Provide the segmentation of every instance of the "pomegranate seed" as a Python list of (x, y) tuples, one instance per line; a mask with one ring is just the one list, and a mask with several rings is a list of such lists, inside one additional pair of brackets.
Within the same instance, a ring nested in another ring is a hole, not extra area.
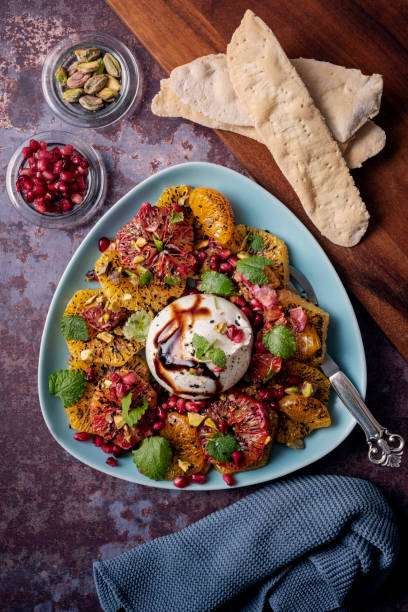
[(43, 198), (36, 198), (34, 202), (34, 206), (37, 211), (38, 212), (42, 213), (42, 214), (46, 212), (46, 206)]
[(186, 407), (187, 411), (197, 413), (199, 412), (199, 409), (196, 402), (193, 401), (189, 401), (186, 403)]
[(33, 186), (33, 181), (28, 177), (24, 177), (21, 181), (21, 186), (23, 190), (24, 191), (29, 191)]
[(77, 165), (79, 165), (81, 161), (81, 157), (77, 155), (73, 155), (71, 159), (72, 164)]
[(229, 339), (232, 340), (233, 340), (238, 330), (238, 329), (235, 325), (232, 325), (228, 326), (227, 334), (226, 334)]
[[(30, 147), (23, 147), (22, 151), (22, 155), (23, 159), (26, 159), (30, 157), (32, 153), (32, 149), (31, 151)], [(34, 159), (33, 157), (32, 159)]]
[(206, 461), (208, 461), (209, 460), (211, 456), (210, 457), (209, 453), (205, 452), (203, 452), (203, 456)]
[(103, 443), (103, 438), (101, 436), (95, 435), (93, 442), (94, 445), (98, 447), (101, 447)]
[(71, 203), (68, 199), (65, 198), (61, 200), (61, 207), (63, 212), (66, 212), (72, 209), (73, 207)]
[(32, 178), (34, 173), (32, 169), (28, 168), (23, 168), (20, 172), (19, 177), (22, 176), (26, 176), (30, 178)]
[(80, 162), (80, 167), (85, 170), (89, 167), (89, 163), (87, 159), (83, 157), (81, 157)]
[(59, 180), (54, 183), (54, 185), (55, 189), (62, 192), (66, 192), (68, 188), (67, 184), (62, 182), (62, 181)]
[(93, 366), (90, 366), (87, 371), (86, 378), (86, 379), (88, 382), (92, 382), (95, 378), (95, 370)]
[(109, 246), (110, 245), (110, 241), (109, 238), (105, 237), (101, 237), (99, 240), (98, 245), (100, 252), (104, 252)]
[(40, 198), (44, 196), (46, 192), (46, 188), (44, 186), (37, 184), (35, 184), (32, 190), (34, 194), (35, 197), (40, 197)]
[(59, 160), (53, 164), (53, 172), (56, 174), (60, 174), (62, 170), (62, 160)]
[(72, 156), (74, 152), (74, 148), (72, 145), (66, 144), (65, 145), (61, 147), (60, 151), (62, 155), (67, 156)]
[(26, 193), (26, 198), (29, 203), (33, 202), (34, 198), (34, 194), (32, 190), (31, 190)]
[(258, 394), (260, 399), (263, 400), (271, 400), (273, 396), (273, 395), (270, 389), (261, 389)]
[(33, 157), (29, 157), (28, 160), (29, 167), (36, 171), (37, 168), (37, 162), (35, 158)]
[(164, 402), (161, 407), (164, 411), (168, 411), (170, 407), (168, 403), (166, 402)]
[(235, 300), (235, 304), (239, 307), (241, 308), (245, 306), (246, 306), (246, 302), (244, 298), (241, 296), (237, 296)]
[(263, 344), (260, 340), (255, 343), (255, 347), (257, 351), (263, 353), (267, 353), (268, 351), (264, 345)]
[(225, 262), (224, 262), (220, 264), (219, 269), (221, 273), (227, 274), (231, 272), (232, 272), (233, 268), (232, 267), (229, 263)]
[(198, 253), (198, 259), (201, 264), (205, 263), (204, 262), (207, 258), (207, 254), (204, 250), (200, 250)]
[(252, 310), (247, 306), (243, 306), (241, 309), (241, 310), (251, 322), (252, 318), (253, 319), (254, 314)]
[(207, 405), (207, 404), (206, 400), (198, 400), (194, 402), (196, 406), (200, 409), (204, 409)]
[(40, 145), (39, 146), (39, 142), (34, 139), (31, 139), (29, 144), (30, 148), (33, 152), (37, 151)]
[(168, 400), (168, 404), (170, 408), (175, 408), (177, 403), (177, 398), (174, 396), (170, 396)]
[(187, 266), (183, 265), (179, 265), (181, 266), (177, 266), (176, 270), (176, 274), (180, 276), (180, 277), (184, 277), (187, 276), (187, 271), (188, 273)]
[(185, 293), (187, 295), (194, 295), (199, 293), (198, 290), (194, 287), (192, 287), (188, 289)]
[(125, 386), (122, 382), (118, 382), (115, 387), (116, 393), (118, 398), (121, 399), (125, 395), (127, 390)]
[(234, 477), (230, 474), (228, 473), (224, 473), (222, 477), (225, 483), (229, 486), (233, 486), (235, 485), (235, 481)]
[(109, 454), (111, 454), (113, 450), (113, 445), (109, 443), (103, 443), (101, 446), (102, 449), (104, 453)]
[(106, 461), (106, 463), (112, 467), (116, 467), (118, 464), (118, 463), (114, 457), (108, 457)]
[(160, 431), (165, 425), (163, 421), (158, 421), (153, 424), (153, 429), (156, 431)]
[(221, 421), (217, 424), (218, 426), (219, 431), (224, 432), (228, 431), (228, 424), (223, 421)]
[(84, 198), (80, 195), (81, 194), (75, 193), (71, 195), (71, 200), (74, 204), (78, 205), (82, 203), (83, 199)]
[(290, 375), (286, 377), (286, 383), (288, 386), (297, 385), (301, 383), (302, 381), (301, 377), (294, 375)]
[(263, 316), (258, 313), (257, 313), (254, 318), (253, 322), (253, 326), (257, 328), (260, 328), (263, 324)]
[(115, 372), (111, 374), (110, 379), (113, 383), (116, 383), (120, 381), (120, 376)]
[(61, 156), (61, 151), (58, 147), (54, 147), (50, 152), (54, 157), (60, 158)]
[(238, 329), (236, 333), (233, 339), (233, 340), (235, 343), (239, 343), (243, 342), (245, 335), (244, 336), (244, 332), (242, 329)]
[(255, 298), (250, 300), (250, 305), (255, 312), (261, 312), (263, 311), (263, 307), (261, 302)]
[(38, 171), (43, 172), (47, 170), (49, 165), (47, 161), (43, 159), (42, 159), (37, 162), (37, 167)]
[(231, 457), (236, 467), (238, 467), (240, 462), (243, 458), (243, 456), (242, 452), (237, 450), (237, 451), (232, 452)]
[(172, 208), (177, 212), (182, 212), (182, 210), (183, 210), (181, 206), (176, 203), (173, 203)]
[(174, 485), (178, 488), (184, 488), (188, 486), (189, 482), (188, 478), (186, 476), (180, 475), (174, 479)]
[(181, 414), (185, 413), (186, 409), (186, 400), (182, 398), (179, 398), (176, 403), (176, 410)]
[(113, 445), (113, 451), (112, 451), (115, 457), (118, 457), (122, 455), (123, 449), (120, 447), (116, 445)]
[(84, 179), (81, 177), (77, 177), (76, 182), (79, 189), (84, 189), (86, 186)]
[(91, 439), (92, 437), (93, 436), (89, 433), (85, 432), (80, 432), (73, 435), (74, 439), (78, 441), (87, 441)]
[(135, 385), (137, 381), (137, 377), (135, 373), (134, 372), (130, 372), (128, 373), (122, 377), (122, 382), (126, 388), (128, 390), (129, 390)]
[(206, 476), (203, 474), (192, 474), (190, 478), (191, 482), (198, 484), (204, 484), (206, 481)]
[(231, 251), (228, 249), (222, 249), (218, 255), (219, 259), (223, 260), (227, 260), (231, 255)]
[(80, 166), (76, 168), (75, 174), (77, 175), (79, 175), (86, 176), (88, 171)]
[(85, 275), (86, 280), (88, 281), (92, 281), (96, 280), (95, 277), (95, 272), (92, 268), (92, 270), (88, 270)]
[(70, 171), (62, 171), (60, 174), (60, 180), (61, 180), (67, 183), (71, 183), (75, 181), (75, 173)]
[(232, 256), (228, 258), (228, 262), (234, 270), (236, 267), (237, 258), (234, 256)]
[(44, 170), (42, 173), (42, 177), (44, 178), (47, 183), (52, 183), (55, 181), (56, 177), (56, 175), (52, 173), (52, 172), (48, 170)]
[(16, 183), (16, 189), (19, 194), (21, 191), (21, 181), (17, 180)]
[(48, 150), (47, 149), (47, 143), (43, 141), (40, 141), (39, 144), (39, 148), (44, 151)]
[(216, 373), (222, 372), (225, 369), (218, 366), (214, 366), (213, 371)]
[(209, 259), (209, 262), (210, 266), (215, 265), (217, 268), (219, 264), (218, 259), (216, 255), (211, 255)]
[(284, 393), (284, 388), (282, 387), (273, 387), (272, 390), (274, 398), (279, 401), (283, 397)]
[(157, 415), (160, 420), (165, 420), (166, 416), (166, 412), (162, 407), (158, 407), (160, 408), (157, 408)]
[(280, 408), (279, 403), (276, 401), (271, 400), (269, 404), (271, 409), (275, 410), (279, 410)]

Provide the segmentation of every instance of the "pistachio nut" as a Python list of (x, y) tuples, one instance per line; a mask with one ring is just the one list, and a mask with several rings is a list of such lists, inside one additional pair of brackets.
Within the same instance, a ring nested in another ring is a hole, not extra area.
[(121, 74), (121, 70), (119, 62), (110, 53), (106, 53), (103, 58), (103, 59), (107, 73), (111, 76), (118, 78), (120, 78)]
[(118, 92), (120, 91), (121, 87), (121, 85), (119, 81), (115, 78), (109, 75), (108, 78), (108, 80), (106, 86), (107, 87)]
[(99, 60), (89, 62), (81, 63), (78, 64), (77, 69), (83, 72), (87, 73), (91, 73), (95, 71), (99, 68)]
[(113, 102), (118, 95), (118, 92), (114, 90), (107, 87), (106, 87), (97, 93), (98, 97), (107, 102)]
[(89, 74), (84, 73), (80, 71), (76, 71), (73, 75), (69, 77), (66, 83), (67, 87), (72, 88), (81, 87), (87, 82), (91, 75)]
[(105, 68), (104, 63), (102, 59), (99, 59), (99, 65), (97, 69), (94, 73), (94, 75), (99, 75), (104, 73), (105, 72)]
[(83, 49), (78, 49), (74, 52), (79, 62), (90, 62), (99, 58), (101, 54), (101, 50), (98, 48), (87, 48)]
[(105, 87), (108, 77), (104, 75), (93, 75), (85, 84), (84, 89), (85, 93), (90, 94), (94, 94), (100, 91)]
[(83, 94), (84, 92), (82, 88), (76, 88), (74, 89), (68, 89), (63, 92), (62, 96), (63, 100), (69, 103), (74, 103), (78, 101)]
[(61, 65), (55, 72), (55, 76), (56, 80), (62, 84), (65, 84), (67, 81), (67, 72)]
[(68, 75), (70, 76), (75, 73), (78, 69), (79, 62), (78, 61), (74, 61), (68, 68)]
[(79, 102), (84, 109), (91, 111), (95, 111), (101, 109), (103, 106), (103, 100), (94, 96), (90, 95), (83, 95), (83, 96), (79, 98)]

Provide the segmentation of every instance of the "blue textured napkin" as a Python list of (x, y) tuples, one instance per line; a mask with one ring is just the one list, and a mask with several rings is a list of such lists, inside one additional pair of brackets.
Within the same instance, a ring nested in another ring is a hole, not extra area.
[(349, 609), (368, 597), (386, 578), (396, 558), (398, 550), (398, 532), (392, 512), (380, 491), (370, 483), (358, 479), (335, 476), (309, 476), (273, 483), (176, 533), (149, 542), (108, 561), (94, 563), (94, 575), (99, 599), (105, 612), (114, 612), (122, 607), (128, 612), (207, 612), (215, 610), (261, 612), (268, 601), (274, 612), (324, 612)]

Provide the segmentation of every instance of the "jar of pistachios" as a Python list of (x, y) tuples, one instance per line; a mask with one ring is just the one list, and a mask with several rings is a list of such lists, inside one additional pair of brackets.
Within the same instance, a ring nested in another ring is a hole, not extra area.
[(136, 58), (122, 42), (110, 36), (93, 32), (83, 32), (74, 35), (58, 44), (46, 58), (43, 69), (42, 84), (44, 95), (50, 107), (60, 118), (73, 125), (96, 128), (109, 125), (120, 119), (132, 109), (141, 100), (141, 75)]

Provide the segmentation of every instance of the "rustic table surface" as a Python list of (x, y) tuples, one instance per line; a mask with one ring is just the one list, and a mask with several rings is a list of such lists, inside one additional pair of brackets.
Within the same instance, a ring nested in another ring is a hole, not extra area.
[[(180, 529), (202, 517), (237, 500), (250, 491), (243, 489), (203, 493), (169, 491), (138, 486), (112, 478), (91, 469), (72, 458), (51, 437), (42, 418), (38, 401), (36, 379), (39, 344), (48, 306), (60, 277), (74, 251), (90, 227), (72, 231), (45, 230), (27, 224), (19, 218), (3, 189), (0, 208), (1, 268), (1, 342), (2, 348), (1, 391), (0, 532), (2, 555), (2, 571), (0, 575), (1, 610), (46, 612), (100, 609), (92, 580), (92, 561), (105, 559), (151, 539)], [(110, 176), (108, 198), (98, 217), (132, 187), (148, 175), (175, 163), (196, 160), (212, 161), (242, 171), (240, 164), (212, 131), (180, 120), (164, 120), (153, 116), (149, 109), (151, 99), (164, 75), (161, 69), (102, 0), (93, 0), (91, 12), (85, 0), (8, 1), (1, 2), (1, 46), (0, 55), (2, 96), (0, 100), (1, 142), (1, 177), (4, 181), (8, 159), (20, 142), (32, 134), (49, 128), (66, 129), (50, 112), (41, 94), (40, 75), (45, 55), (61, 39), (79, 29), (106, 30), (120, 38), (137, 54), (145, 69), (145, 92), (143, 104), (138, 113), (107, 129), (86, 132), (86, 136), (103, 155)], [(407, 458), (399, 470), (376, 468), (368, 463), (363, 434), (357, 429), (335, 451), (301, 473), (336, 473), (366, 478), (380, 487), (395, 511), (401, 529), (402, 547), (399, 563), (392, 576), (371, 602), (367, 602), (367, 610), (394, 612), (408, 609), (406, 586), (407, 543), (404, 537), (407, 521)], [(367, 354), (368, 376), (367, 402), (381, 421), (407, 437), (405, 408), (408, 393), (406, 364), (363, 308), (354, 302)]]

